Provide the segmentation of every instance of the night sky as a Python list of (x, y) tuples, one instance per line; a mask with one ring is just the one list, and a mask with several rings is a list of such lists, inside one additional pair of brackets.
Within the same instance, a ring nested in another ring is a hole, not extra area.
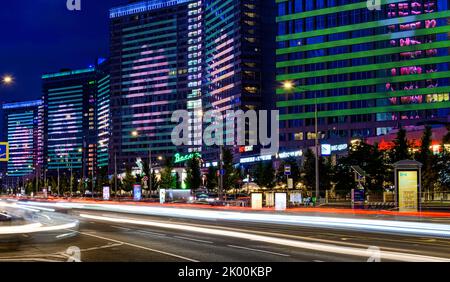
[(30, 99), (39, 99), (41, 95), (41, 74), (51, 72), (57, 72), (63, 68), (84, 68), (91, 64), (95, 63), (96, 58), (108, 56), (109, 34), (109, 18), (108, 14), (109, 8), (124, 4), (128, 0), (81, 0), (82, 6), (82, 11), (69, 11), (66, 7), (66, 0), (21, 0), (5, 1), (0, 2), (0, 24), (2, 28), (0, 40), (0, 76), (11, 73), (15, 79), (15, 84), (7, 88), (0, 86), (0, 102), (20, 101)]

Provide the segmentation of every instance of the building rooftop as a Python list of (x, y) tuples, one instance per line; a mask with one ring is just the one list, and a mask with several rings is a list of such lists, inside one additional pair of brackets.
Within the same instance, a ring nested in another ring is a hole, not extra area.
[(148, 1), (143, 1), (122, 6), (110, 9), (110, 18), (115, 18), (134, 14), (148, 11), (172, 6), (183, 3), (192, 1), (194, 0), (146, 0)]

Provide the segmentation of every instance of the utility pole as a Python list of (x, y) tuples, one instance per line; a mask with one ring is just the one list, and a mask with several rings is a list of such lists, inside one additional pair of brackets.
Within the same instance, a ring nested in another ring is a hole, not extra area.
[(60, 194), (60, 171), (59, 164), (57, 169), (58, 179), (57, 184), (58, 198)]
[(152, 152), (150, 147), (149, 152), (149, 161), (148, 159), (149, 167), (149, 188), (151, 194), (152, 192), (152, 183), (153, 185), (152, 180)]
[(114, 175), (115, 191), (115, 196), (117, 200), (117, 155), (115, 151), (114, 153), (114, 162), (115, 170)]
[(220, 148), (220, 154), (219, 175), (219, 200), (222, 201), (223, 201), (223, 175), (224, 177), (223, 168), (223, 145), (221, 145)]
[(315, 91), (315, 179), (316, 181), (315, 186), (316, 204), (318, 203), (320, 195), (319, 188), (320, 184), (319, 177), (319, 150), (318, 121), (318, 112), (317, 95)]

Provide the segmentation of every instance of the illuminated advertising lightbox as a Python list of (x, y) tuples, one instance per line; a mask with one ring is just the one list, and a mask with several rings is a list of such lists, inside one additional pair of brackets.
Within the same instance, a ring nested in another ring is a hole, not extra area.
[(252, 209), (262, 209), (263, 205), (263, 194), (261, 193), (252, 193), (251, 196), (251, 205)]
[(332, 152), (331, 148), (331, 144), (322, 144), (321, 147), (321, 155), (324, 156), (330, 156)]
[(287, 194), (285, 193), (275, 193), (275, 210), (280, 211), (285, 211), (287, 207)]
[(274, 205), (274, 194), (270, 192), (269, 192), (265, 194), (266, 198), (266, 206), (269, 207), (273, 207)]
[(399, 211), (402, 212), (412, 212), (410, 211), (417, 212), (418, 210), (418, 171), (398, 171), (398, 197)]
[(135, 185), (133, 186), (133, 190), (134, 200), (136, 201), (140, 201), (142, 198), (142, 189), (141, 185)]
[(8, 162), (9, 160), (9, 143), (1, 142), (0, 143), (0, 162)]
[(105, 201), (109, 201), (110, 199), (110, 190), (109, 186), (104, 186), (103, 189), (103, 198)]
[(160, 204), (164, 204), (165, 202), (166, 194), (166, 190), (164, 189), (160, 189), (160, 196), (159, 194), (160, 198)]

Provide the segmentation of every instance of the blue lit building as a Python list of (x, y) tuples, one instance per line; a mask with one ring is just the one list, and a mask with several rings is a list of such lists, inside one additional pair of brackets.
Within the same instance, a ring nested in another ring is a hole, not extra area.
[[(117, 163), (121, 172), (125, 165), (133, 165), (137, 158), (147, 159), (151, 149), (154, 160), (159, 156), (171, 157), (176, 153), (201, 152), (204, 159), (217, 161), (219, 148), (205, 148), (202, 142), (204, 126), (202, 123), (203, 113), (214, 108), (224, 114), (228, 110), (256, 110), (274, 107), (273, 94), (275, 90), (275, 60), (273, 55), (275, 47), (275, 3), (271, 1), (255, 0), (178, 0), (174, 1), (160, 0), (148, 0), (146, 1), (132, 1), (127, 5), (111, 9), (111, 105), (113, 134), (112, 141), (112, 154), (117, 155)], [(188, 146), (174, 146), (171, 140), (171, 133), (174, 125), (170, 120), (172, 112), (181, 109), (188, 110), (190, 114), (191, 133)], [(243, 149), (234, 145), (234, 151), (238, 156)], [(258, 154), (258, 148), (252, 148), (251, 154)]]
[(91, 178), (95, 176), (99, 168), (107, 166), (110, 130), (109, 95), (109, 75), (107, 69), (107, 61), (101, 64), (84, 69), (74, 70), (63, 70), (57, 73), (46, 74), (42, 76), (43, 83), (44, 119), (44, 161), (50, 175), (55, 175), (58, 171), (71, 172), (80, 177)]
[(3, 124), (3, 136), (2, 141), (8, 142), (10, 151), (9, 154), (10, 157), (8, 163), (3, 165), (3, 175), (12, 180), (27, 177), (34, 177), (35, 174), (38, 173), (41, 166), (41, 161), (38, 156), (40, 155), (38, 141), (39, 143), (39, 129), (42, 121), (39, 117), (39, 110), (42, 105), (42, 100), (34, 100), (15, 103), (7, 103), (2, 105), (4, 126)]

